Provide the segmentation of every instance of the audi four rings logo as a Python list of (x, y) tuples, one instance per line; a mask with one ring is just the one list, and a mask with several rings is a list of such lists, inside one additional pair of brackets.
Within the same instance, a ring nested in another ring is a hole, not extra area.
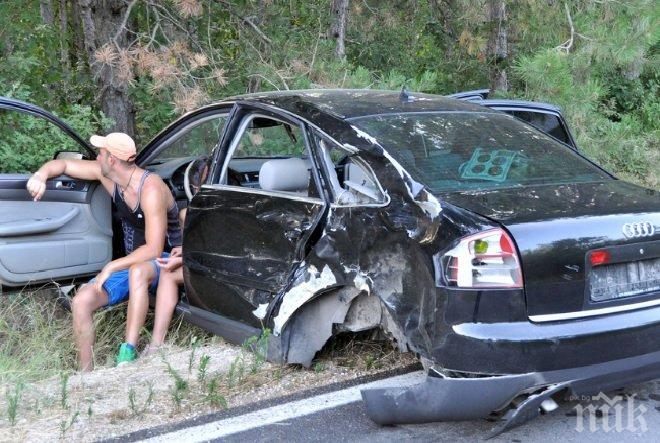
[(652, 236), (655, 232), (655, 226), (650, 222), (646, 221), (644, 222), (625, 223), (622, 230), (624, 235), (629, 238), (642, 237), (648, 237)]

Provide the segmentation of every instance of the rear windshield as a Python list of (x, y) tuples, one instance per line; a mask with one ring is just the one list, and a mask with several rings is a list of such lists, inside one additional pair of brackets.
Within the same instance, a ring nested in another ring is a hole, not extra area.
[(554, 139), (505, 114), (464, 112), (448, 113), (421, 113), (389, 114), (357, 118), (350, 121), (361, 130), (372, 136), (417, 180), (435, 192), (445, 192), (474, 189), (488, 189), (539, 184), (552, 184), (599, 181), (610, 179), (608, 175)]

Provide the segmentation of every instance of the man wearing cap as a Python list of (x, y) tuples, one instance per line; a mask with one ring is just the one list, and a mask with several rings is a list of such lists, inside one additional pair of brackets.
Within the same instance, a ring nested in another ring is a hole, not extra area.
[[(90, 138), (91, 144), (98, 149), (97, 161), (64, 159), (46, 162), (29, 180), (26, 187), (36, 202), (44, 195), (47, 179), (64, 174), (71, 177), (86, 180), (98, 180), (112, 197), (121, 220), (126, 256), (109, 262), (96, 277), (78, 291), (72, 302), (73, 323), (81, 370), (88, 371), (93, 370), (93, 352), (94, 334), (92, 313), (97, 309), (125, 301), (130, 296), (147, 302), (131, 304), (127, 314), (127, 328), (144, 317), (148, 308), (147, 290), (156, 288), (159, 274), (155, 259), (164, 255), (164, 251), (181, 244), (181, 231), (179, 226), (177, 205), (169, 189), (157, 175), (138, 167), (134, 162), (136, 154), (135, 142), (125, 133), (112, 133), (104, 137), (95, 135)], [(117, 359), (118, 363), (135, 359), (137, 338), (127, 335), (127, 343), (122, 344)]]

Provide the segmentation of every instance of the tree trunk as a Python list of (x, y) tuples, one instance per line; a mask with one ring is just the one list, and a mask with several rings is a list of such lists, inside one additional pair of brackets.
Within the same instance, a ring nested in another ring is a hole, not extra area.
[(71, 54), (71, 60), (76, 64), (82, 62), (86, 57), (83, 34), (80, 7), (78, 0), (68, 0), (70, 4), (70, 22), (72, 30), (71, 47), (72, 47)]
[(488, 44), (487, 48), (488, 52), (488, 58), (490, 65), (490, 86), (492, 91), (508, 91), (508, 84), (506, 71), (505, 69), (508, 58), (508, 35), (506, 5), (505, 0), (489, 0), (488, 18), (490, 26), (490, 31)]
[(40, 0), (40, 14), (44, 23), (50, 26), (54, 26), (54, 20), (53, 5), (52, 0)]
[(118, 81), (113, 71), (113, 67), (99, 62), (95, 60), (95, 51), (108, 43), (115, 50), (127, 48), (127, 29), (123, 27), (125, 14), (128, 8), (126, 3), (120, 0), (78, 0), (79, 3), (85, 48), (91, 71), (96, 80), (98, 88), (97, 99), (101, 105), (101, 109), (106, 116), (111, 118), (115, 121), (112, 131), (124, 132), (134, 137), (135, 130), (133, 105), (128, 95), (126, 85)]
[(332, 0), (332, 7), (333, 21), (331, 25), (330, 34), (336, 41), (335, 54), (340, 61), (345, 61), (345, 37), (348, 15), (349, 0)]
[(69, 78), (70, 64), (67, 39), (68, 29), (68, 23), (67, 0), (60, 0), (59, 5), (59, 17), (60, 39), (60, 61), (62, 66), (62, 70), (65, 78)]
[(431, 3), (432, 8), (436, 11), (439, 17), (443, 32), (445, 36), (445, 57), (449, 59), (453, 57), (455, 47), (457, 39), (454, 24), (457, 9), (456, 0), (432, 0)]

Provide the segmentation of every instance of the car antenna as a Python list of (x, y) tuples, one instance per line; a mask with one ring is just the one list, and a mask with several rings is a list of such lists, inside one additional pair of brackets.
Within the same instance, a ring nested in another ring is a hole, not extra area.
[(406, 102), (411, 102), (415, 99), (414, 98), (407, 90), (406, 92), (405, 85), (403, 85), (399, 97), (401, 101)]

